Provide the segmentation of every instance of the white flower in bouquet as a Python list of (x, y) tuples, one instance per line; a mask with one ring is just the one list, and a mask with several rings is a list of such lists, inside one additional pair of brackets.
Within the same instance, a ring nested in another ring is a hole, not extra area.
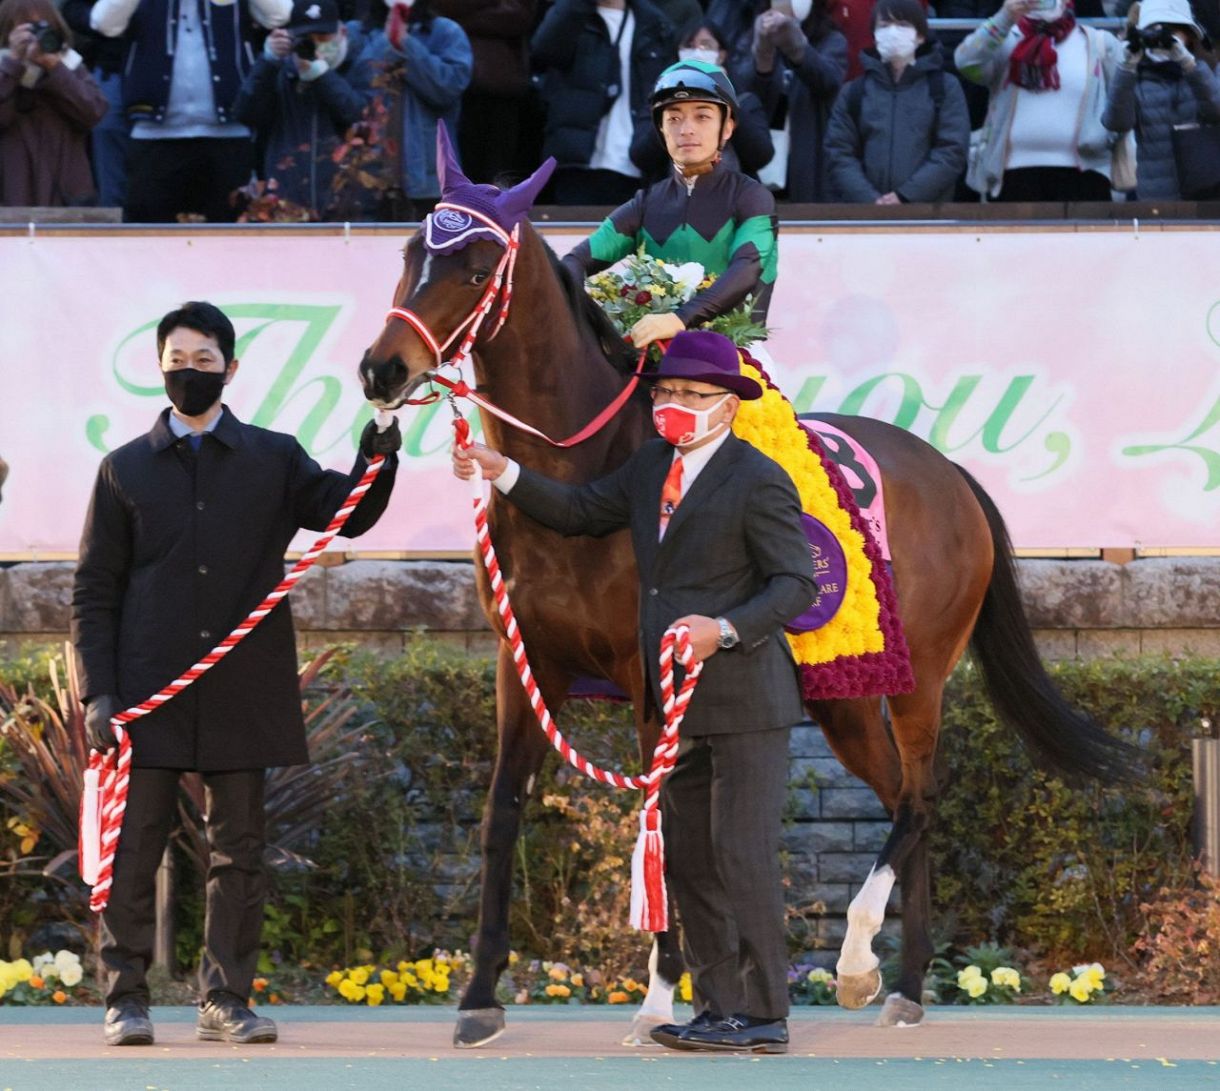
[(695, 293), (699, 285), (705, 277), (704, 267), (698, 262), (688, 262), (678, 265), (661, 262), (662, 266), (678, 285), (683, 293), (684, 300), (689, 300)]

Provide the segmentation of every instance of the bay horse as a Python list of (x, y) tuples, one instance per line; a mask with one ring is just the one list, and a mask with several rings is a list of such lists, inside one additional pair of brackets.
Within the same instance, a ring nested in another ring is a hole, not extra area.
[[(888, 725), (881, 696), (807, 705), (843, 766), (871, 786), (893, 818), (893, 830), (848, 911), (848, 930), (837, 966), (839, 1004), (856, 1009), (874, 1000), (883, 986), (873, 946), (895, 879), (900, 885), (902, 916), (901, 970), (877, 1020), (881, 1025), (914, 1024), (922, 1018), (922, 983), (933, 949), (926, 833), (938, 791), (933, 766), (941, 717), (942, 685), (970, 643), (997, 712), (1047, 767), (1069, 775), (1122, 778), (1129, 756), (1122, 745), (1064, 702), (1041, 663), (1021, 604), (1009, 537), (997, 507), (973, 478), (922, 440), (889, 423), (828, 414), (826, 419), (871, 451), (881, 469), (896, 589), (916, 681), (914, 692), (887, 697)], [(489, 516), (491, 532), (539, 687), (553, 714), (560, 710), (574, 678), (588, 675), (615, 683), (632, 697), (641, 758), (649, 760), (659, 731), (647, 700), (637, 632), (637, 572), (626, 530), (603, 538), (565, 538), (537, 523), (492, 489)], [(634, 361), (608, 319), (524, 220), (509, 315), (496, 336), (475, 339), (472, 361), (479, 394), (553, 438), (571, 435), (622, 392)], [(455, 1046), (478, 1046), (502, 1033), (506, 1020), (494, 992), (509, 955), (508, 915), (514, 852), (523, 810), (549, 748), (517, 675), (478, 553), (475, 572), (484, 611), (500, 638), (496, 680), (498, 753), (483, 816), (481, 893), (472, 977), (460, 1001)], [(358, 367), (365, 394), (375, 404), (395, 409), (427, 382), (445, 338), (474, 312), (505, 251), (495, 242), (478, 240), (451, 254), (427, 253), (419, 233), (407, 244), (393, 305), (410, 310), (435, 340), (431, 345), (413, 324), (392, 314)], [(565, 451), (482, 413), (488, 444), (539, 472), (567, 482), (586, 482), (617, 468), (652, 431), (649, 400), (639, 389), (599, 433)], [(672, 995), (683, 966), (674, 930), (656, 935), (650, 961), (649, 993), (625, 1042), (646, 1042), (650, 1026), (672, 1020)]]

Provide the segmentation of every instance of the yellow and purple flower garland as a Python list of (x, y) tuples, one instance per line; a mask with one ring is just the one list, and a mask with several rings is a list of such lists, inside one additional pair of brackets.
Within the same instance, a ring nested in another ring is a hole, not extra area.
[(801, 426), (791, 405), (752, 358), (742, 353), (742, 373), (762, 383), (764, 397), (742, 403), (732, 430), (777, 462), (791, 475), (804, 511), (823, 523), (842, 545), (848, 570), (842, 605), (827, 624), (815, 630), (787, 636), (802, 671), (805, 699), (830, 699), (908, 692), (915, 686), (907, 647), (899, 622), (891, 577), (850, 493), (837, 470), (833, 470), (817, 438)]

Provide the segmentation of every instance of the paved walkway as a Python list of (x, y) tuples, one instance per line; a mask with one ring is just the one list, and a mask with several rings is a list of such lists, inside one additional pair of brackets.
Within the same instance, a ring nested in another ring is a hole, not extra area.
[(897, 1029), (871, 1027), (873, 1012), (851, 1013), (828, 1008), (796, 1009), (791, 1021), (792, 1047), (787, 1056), (683, 1055), (657, 1049), (629, 1049), (619, 1045), (628, 1013), (600, 1008), (539, 1007), (509, 1010), (507, 1033), (483, 1050), (459, 1051), (451, 1047), (454, 1012), (447, 1008), (278, 1007), (263, 1010), (278, 1019), (282, 1035), (275, 1045), (236, 1047), (196, 1041), (191, 1008), (155, 1008), (157, 1043), (152, 1048), (108, 1049), (101, 1045), (100, 1009), (0, 1009), (0, 1091), (38, 1091), (80, 1088), (84, 1091), (179, 1091), (241, 1087), (276, 1090), (484, 1087), (489, 1091), (523, 1088), (656, 1086), (705, 1089), (740, 1088), (765, 1080), (767, 1091), (816, 1088), (819, 1082), (857, 1089), (973, 1088), (985, 1083), (1016, 1091), (1062, 1080), (1076, 1091), (1117, 1087), (1220, 1088), (1220, 1008), (934, 1008), (922, 1027)]

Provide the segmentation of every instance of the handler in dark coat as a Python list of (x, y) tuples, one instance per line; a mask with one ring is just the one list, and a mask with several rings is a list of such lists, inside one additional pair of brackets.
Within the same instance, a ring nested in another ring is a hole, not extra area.
[[(242, 423), (220, 402), (223, 387), (237, 371), (232, 323), (209, 303), (188, 303), (163, 318), (157, 330), (158, 352), (172, 408), (164, 410), (150, 432), (106, 455), (100, 466), (80, 545), (73, 595), (72, 628), (90, 745), (103, 751), (116, 745), (109, 719), (160, 690), (216, 646), (283, 577), (283, 555), (298, 528), (323, 531), (376, 452), (387, 454), (387, 462), (342, 531), (351, 537), (371, 528), (386, 507), (395, 475), (400, 439), (395, 425), (380, 434), (370, 421), (351, 474), (322, 470), (292, 437)], [(263, 790), (266, 768), (308, 762), (291, 611), (284, 600), (240, 645), (185, 691), (131, 726), (133, 769), (109, 904), (103, 915), (102, 959), (107, 975), (105, 1035), (108, 1044), (150, 1044), (153, 1036), (145, 975), (153, 953), (155, 876), (174, 818), (178, 778), (187, 769), (204, 774), (209, 848), (199, 1037), (239, 1042), (275, 1040), (275, 1025), (246, 1008), (256, 965), (265, 899)]]
[(679, 1049), (786, 1052), (788, 1000), (784, 910), (778, 852), (787, 780), (789, 727), (803, 718), (797, 668), (781, 627), (808, 607), (816, 594), (812, 562), (795, 488), (782, 467), (728, 431), (740, 401), (763, 393), (755, 381), (741, 375), (735, 347), (720, 334), (695, 330), (675, 335), (654, 376), (654, 422), (663, 438), (645, 443), (618, 471), (577, 487), (545, 478), (478, 444), (470, 453), (455, 450), (455, 471), (469, 478), (475, 460), (508, 500), (559, 533), (603, 535), (629, 526), (641, 581), (640, 609), (642, 652), (654, 697), (660, 706), (658, 655), (663, 632), (674, 623), (689, 624), (696, 656), (708, 660), (682, 724), (679, 757), (662, 790), (667, 869), (683, 924), (684, 953), (692, 973), (697, 1015), (689, 1025), (663, 1025), (652, 1032), (656, 1042)]

